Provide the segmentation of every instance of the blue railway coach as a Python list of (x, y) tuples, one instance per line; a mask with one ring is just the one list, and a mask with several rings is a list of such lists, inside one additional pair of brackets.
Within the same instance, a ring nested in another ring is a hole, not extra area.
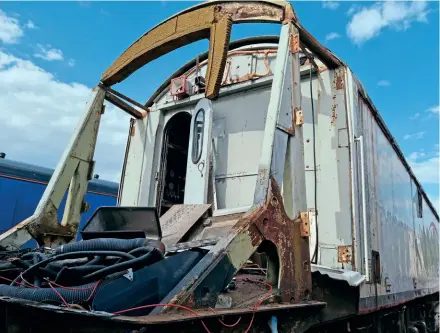
[[(0, 156), (0, 234), (5, 232), (33, 214), (53, 173), (54, 170), (38, 166), (4, 159), (5, 154), (1, 153)], [(98, 179), (94, 179), (89, 182), (85, 200), (90, 206), (89, 210), (83, 213), (80, 223), (81, 228), (97, 208), (101, 206), (115, 206), (117, 202), (118, 187), (118, 183)], [(59, 209), (60, 213), (59, 219), (61, 219), (67, 195), (67, 190)], [(27, 243), (24, 247), (32, 247), (36, 245), (35, 240)]]

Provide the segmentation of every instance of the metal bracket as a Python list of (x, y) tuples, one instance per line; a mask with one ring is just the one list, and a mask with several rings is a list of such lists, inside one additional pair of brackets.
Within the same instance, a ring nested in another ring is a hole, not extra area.
[(309, 237), (310, 235), (310, 225), (309, 216), (308, 212), (301, 212), (300, 216), (301, 220), (300, 233), (301, 237)]
[(303, 111), (301, 109), (295, 108), (295, 124), (298, 126), (302, 126), (304, 124)]
[(352, 249), (351, 245), (341, 245), (343, 246), (338, 246), (338, 263), (347, 263), (351, 262), (352, 258)]

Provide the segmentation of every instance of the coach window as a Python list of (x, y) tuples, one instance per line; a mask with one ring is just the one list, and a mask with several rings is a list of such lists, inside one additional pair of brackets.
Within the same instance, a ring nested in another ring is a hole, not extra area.
[(203, 135), (204, 130), (205, 110), (202, 108), (197, 111), (197, 112), (195, 116), (193, 128), (193, 136), (192, 157), (192, 161), (195, 165), (199, 161), (202, 153)]
[(422, 218), (423, 216), (423, 200), (421, 191), (418, 188), (417, 197), (417, 216), (418, 218)]

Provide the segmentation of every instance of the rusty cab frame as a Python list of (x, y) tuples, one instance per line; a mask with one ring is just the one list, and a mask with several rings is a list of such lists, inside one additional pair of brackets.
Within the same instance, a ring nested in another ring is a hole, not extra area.
[[(88, 181), (93, 173), (93, 156), (101, 117), (104, 112), (104, 100), (109, 101), (128, 113), (139, 122), (148, 122), (148, 108), (112, 89), (113, 85), (123, 80), (149, 62), (184, 45), (206, 38), (210, 40), (206, 81), (205, 98), (213, 100), (218, 97), (226, 62), (232, 25), (238, 23), (258, 22), (277, 23), (282, 25), (264, 133), (253, 206), (169, 294), (161, 303), (184, 304), (199, 307), (212, 306), (225, 285), (260, 246), (268, 242), (275, 246), (276, 252), (269, 260), (267, 278), (277, 291), (278, 308), (291, 308), (300, 303), (310, 305), (312, 286), (309, 246), (309, 229), (306, 202), (303, 147), (299, 52), (304, 47), (318, 55), (329, 68), (335, 68), (341, 65), (340, 61), (312, 37), (299, 23), (292, 7), (288, 2), (262, 1), (212, 1), (195, 6), (177, 14), (151, 29), (124, 51), (122, 55), (104, 72), (99, 83), (94, 89), (80, 121), (33, 215), (12, 229), (0, 236), (0, 245), (15, 248), (34, 238), (42, 245), (51, 246), (74, 240), (79, 225), (80, 215), (84, 208), (83, 200)], [(58, 209), (66, 189), (69, 195), (61, 224), (57, 219)], [(151, 322), (156, 315), (174, 310), (158, 306), (143, 322)], [(283, 182), (285, 173), (289, 174), (290, 183)], [(325, 304), (314, 302), (320, 307)]]

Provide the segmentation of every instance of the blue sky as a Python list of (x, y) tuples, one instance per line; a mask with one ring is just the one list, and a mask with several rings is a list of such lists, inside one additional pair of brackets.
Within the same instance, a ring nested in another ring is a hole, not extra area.
[[(121, 52), (147, 30), (166, 18), (196, 2), (149, 2), (1, 2), (0, 8), (0, 103), (7, 107), (0, 110), (0, 119), (8, 130), (0, 134), (0, 151), (6, 151), (9, 158), (54, 167), (73, 128), (90, 88), (97, 83), (101, 74)], [(362, 82), (432, 199), (438, 202), (439, 84), (439, 10), (437, 2), (301, 2), (294, 2), (294, 7), (301, 22), (315, 37), (348, 64)], [(208, 41), (201, 41), (180, 49), (148, 65), (117, 88), (139, 101), (145, 101), (158, 86), (184, 62), (193, 58), (196, 53), (206, 51)], [(102, 178), (117, 179), (119, 165), (109, 167), (110, 162), (122, 158), (125, 143), (127, 118), (112, 115), (103, 123), (104, 141), (96, 150), (99, 156), (97, 168)], [(253, 24), (234, 26), (232, 39), (249, 36), (278, 34), (280, 26)], [(4, 146), (6, 137), (16, 136)]]

